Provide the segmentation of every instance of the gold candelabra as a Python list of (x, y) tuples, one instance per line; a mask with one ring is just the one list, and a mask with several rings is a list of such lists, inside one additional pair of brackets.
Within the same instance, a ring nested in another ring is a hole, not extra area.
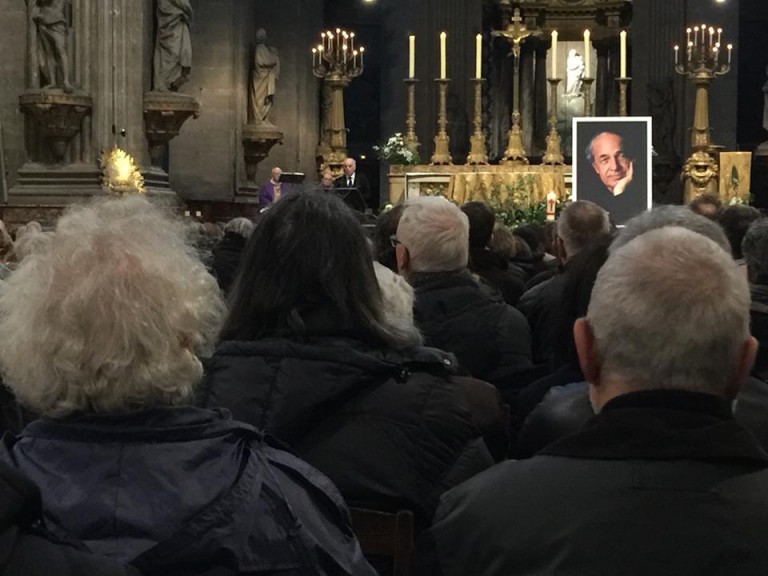
[(418, 80), (414, 78), (409, 78), (404, 80), (408, 89), (408, 104), (406, 122), (406, 129), (405, 142), (408, 148), (414, 152), (414, 153), (418, 151), (419, 143), (418, 138), (415, 132), (416, 121), (415, 106), (415, 88)]
[(564, 164), (564, 157), (561, 151), (561, 138), (557, 130), (558, 114), (558, 105), (557, 88), (562, 79), (558, 78), (548, 78), (547, 80), (550, 84), (550, 132), (546, 139), (547, 146), (545, 155), (543, 155), (542, 164)]
[(685, 196), (687, 201), (705, 192), (716, 192), (718, 185), (719, 165), (710, 153), (713, 147), (709, 122), (709, 88), (713, 79), (730, 72), (733, 44), (727, 44), (727, 60), (722, 55), (722, 29), (704, 25), (686, 29), (685, 56), (681, 59), (680, 46), (674, 46), (676, 72), (691, 79), (696, 88), (696, 96), (693, 127), (691, 139), (692, 153), (684, 167), (686, 182)]
[(487, 151), (482, 119), (482, 86), (485, 79), (479, 78), (472, 78), (475, 88), (474, 133), (470, 140), (471, 145), (471, 149), (467, 159), (467, 164), (473, 165), (484, 164), (488, 164), (488, 160)]
[(522, 138), (522, 130), (520, 126), (519, 99), (519, 64), (522, 42), (528, 37), (541, 35), (540, 31), (528, 29), (523, 22), (519, 8), (515, 8), (511, 21), (504, 30), (493, 31), (493, 36), (502, 37), (508, 40), (512, 45), (510, 55), (514, 57), (513, 88), (513, 111), (511, 117), (511, 126), (508, 136), (508, 145), (503, 157), (502, 162), (506, 164), (527, 164), (528, 161)]
[(321, 42), (312, 49), (312, 69), (314, 76), (322, 80), (328, 86), (330, 93), (330, 105), (325, 105), (323, 123), (326, 132), (321, 135), (322, 149), (330, 151), (322, 155), (321, 167), (331, 167), (340, 173), (340, 167), (347, 154), (347, 133), (345, 123), (343, 90), (350, 85), (351, 80), (361, 75), (364, 69), (365, 47), (355, 48), (355, 33), (338, 28), (321, 33)]
[(626, 117), (628, 114), (627, 97), (628, 99), (628, 86), (632, 79), (628, 77), (621, 77), (617, 79), (619, 86), (619, 117)]
[(593, 78), (582, 78), (583, 89), (584, 95), (584, 113), (585, 117), (590, 117), (593, 115), (592, 104), (592, 85), (595, 79)]
[(450, 139), (447, 133), (447, 89), (450, 79), (435, 79), (435, 81), (438, 85), (439, 91), (438, 130), (438, 134), (434, 137), (435, 151), (431, 159), (430, 165), (449, 165), (453, 164), (450, 152), (449, 145)]

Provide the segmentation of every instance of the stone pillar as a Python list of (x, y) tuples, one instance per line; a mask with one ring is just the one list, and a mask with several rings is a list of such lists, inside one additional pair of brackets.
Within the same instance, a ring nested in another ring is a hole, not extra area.
[(549, 44), (547, 41), (540, 39), (530, 39), (526, 42), (530, 43), (535, 52), (534, 91), (534, 128), (533, 145), (530, 151), (531, 156), (543, 154), (546, 148), (546, 137), (549, 131), (548, 122), (548, 106), (547, 73), (546, 67)]
[(526, 44), (522, 45), (520, 71), (521, 75), (520, 82), (520, 106), (521, 120), (523, 132), (523, 146), (530, 156), (533, 149), (534, 120), (536, 108), (535, 93), (535, 52), (533, 47)]

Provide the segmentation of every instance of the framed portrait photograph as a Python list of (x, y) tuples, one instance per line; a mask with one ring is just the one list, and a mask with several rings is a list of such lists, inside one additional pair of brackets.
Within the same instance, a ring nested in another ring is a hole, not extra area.
[(573, 119), (573, 200), (589, 200), (603, 207), (609, 214), (612, 222), (620, 227), (632, 217), (652, 207), (652, 119), (648, 117), (590, 117)]

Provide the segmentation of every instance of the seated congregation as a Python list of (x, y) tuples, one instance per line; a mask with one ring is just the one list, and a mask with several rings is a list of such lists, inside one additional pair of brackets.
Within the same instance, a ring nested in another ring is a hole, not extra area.
[[(382, 212), (369, 235), (353, 211), (333, 195), (299, 191), (283, 197), (254, 221), (238, 218), (221, 226), (193, 224), (136, 195), (103, 199), (70, 208), (49, 232), (32, 222), (11, 234), (1, 227), (3, 276), (0, 287), (0, 364), (3, 381), (0, 412), (6, 432), (0, 451), (0, 493), (4, 494), (0, 554), (4, 574), (183, 575), (366, 575), (400, 573), (457, 576), (528, 574), (763, 574), (768, 556), (760, 541), (768, 526), (768, 221), (748, 206), (722, 208), (716, 198), (700, 198), (692, 207), (656, 207), (615, 230), (603, 208), (582, 200), (566, 205), (555, 224), (507, 228), (484, 202), (456, 205), (441, 197), (421, 197)], [(413, 515), (404, 558), (388, 559), (356, 515), (361, 509)]]

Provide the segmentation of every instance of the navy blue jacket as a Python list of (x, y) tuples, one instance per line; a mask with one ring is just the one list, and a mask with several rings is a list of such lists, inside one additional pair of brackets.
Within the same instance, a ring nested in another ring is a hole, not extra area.
[(231, 420), (229, 413), (188, 407), (159, 409), (120, 416), (85, 415), (63, 420), (42, 419), (28, 425), (16, 440), (6, 441), (1, 454), (40, 486), (46, 520), (52, 532), (81, 539), (94, 551), (131, 564), (147, 575), (250, 574), (375, 574), (363, 558), (341, 496), (326, 477), (301, 460), (270, 445), (254, 428)]

